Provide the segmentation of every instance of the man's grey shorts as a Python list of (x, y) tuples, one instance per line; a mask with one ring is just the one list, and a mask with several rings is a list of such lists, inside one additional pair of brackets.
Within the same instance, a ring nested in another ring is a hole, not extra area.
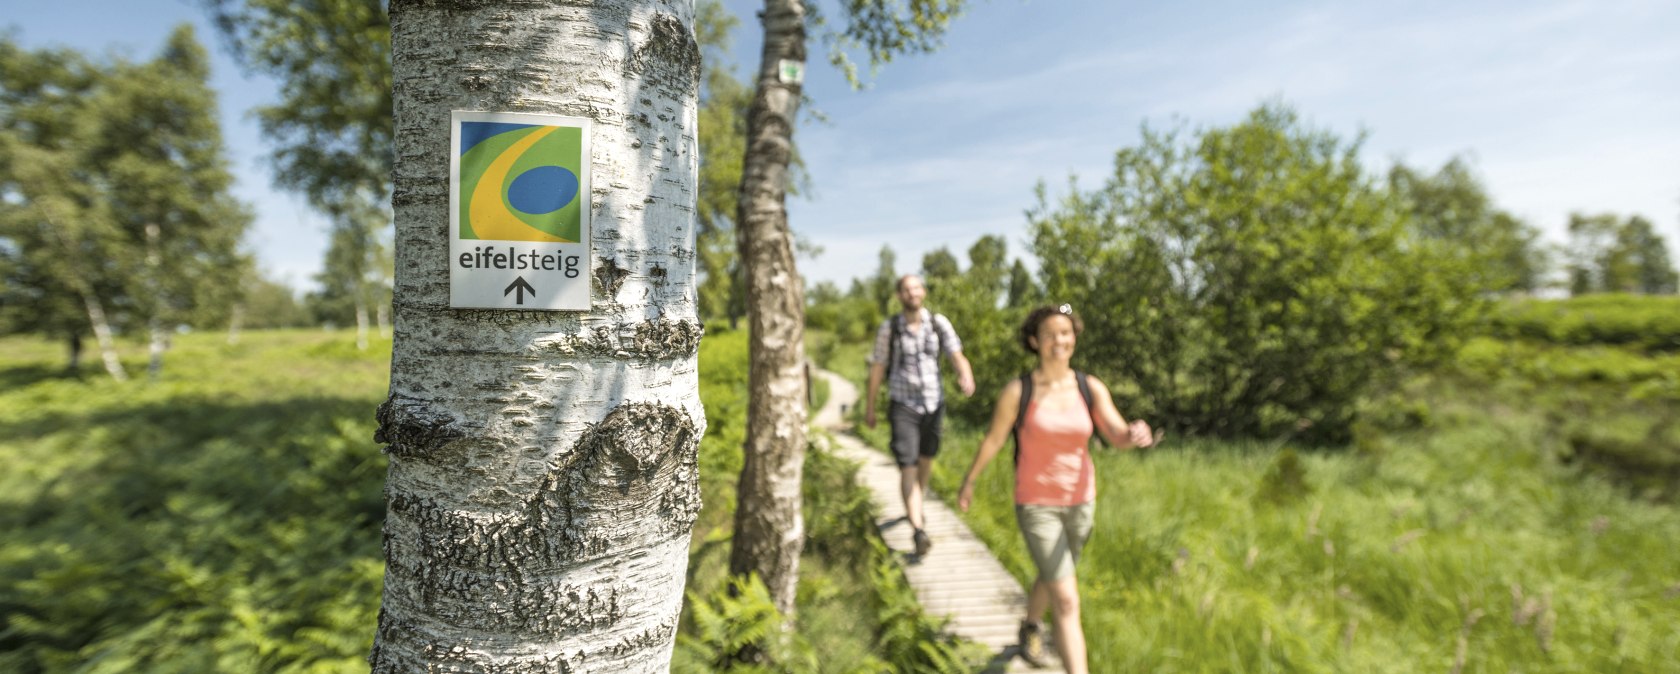
[(1072, 575), (1081, 551), (1093, 528), (1094, 502), (1071, 506), (1016, 505), (1017, 521), (1038, 572), (1038, 581), (1051, 582)]
[(938, 454), (940, 448), (942, 432), (943, 403), (930, 413), (923, 414), (911, 407), (895, 401), (890, 403), (889, 416), (892, 437), (890, 447), (898, 466), (902, 468), (915, 465), (919, 458), (932, 458)]

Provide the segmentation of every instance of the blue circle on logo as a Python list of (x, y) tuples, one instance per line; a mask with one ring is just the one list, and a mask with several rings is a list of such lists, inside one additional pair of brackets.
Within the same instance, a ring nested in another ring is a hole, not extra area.
[(528, 214), (545, 214), (558, 210), (571, 203), (577, 196), (579, 189), (579, 180), (575, 173), (563, 167), (550, 165), (531, 168), (518, 176), (510, 184), (507, 194), (508, 203), (515, 209)]

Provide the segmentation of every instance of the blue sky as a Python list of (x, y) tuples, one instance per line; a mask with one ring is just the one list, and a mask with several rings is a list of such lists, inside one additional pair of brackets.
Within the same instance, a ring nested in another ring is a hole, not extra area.
[[(807, 121), (796, 134), (815, 187), (813, 196), (789, 203), (794, 229), (826, 251), (800, 263), (808, 278), (841, 282), (873, 271), (882, 244), (895, 248), (901, 270), (913, 269), (926, 251), (944, 245), (960, 256), (982, 234), (1004, 234), (1014, 254), (1024, 253), (1024, 217), (1038, 180), (1062, 190), (1071, 174), (1092, 188), (1106, 179), (1114, 151), (1137, 141), (1140, 124), (1205, 126), (1231, 124), (1262, 102), (1279, 99), (1295, 107), (1309, 123), (1347, 137), (1367, 133), (1362, 156), (1373, 170), (1385, 170), (1395, 159), (1432, 170), (1456, 154), (1469, 157), (1499, 206), (1519, 215), (1559, 243), (1570, 211), (1645, 215), (1677, 251), (1680, 236), (1680, 3), (1670, 0), (1379, 2), (978, 0), (952, 27), (941, 51), (902, 58), (879, 71), (865, 91), (854, 92), (813, 53), (806, 91), (828, 121)], [(57, 0), (11, 7), (1, 20), (25, 46), (60, 45), (150, 58), (174, 24), (193, 21), (216, 57), (214, 76), (240, 197), (253, 205), (259, 217), (249, 243), (266, 269), (300, 287), (319, 266), (326, 225), (295, 198), (271, 189), (267, 150), (247, 110), (273, 97), (273, 82), (244, 76), (230, 63), (198, 4), (184, 0)], [(757, 67), (757, 1), (725, 0), (743, 22), (736, 35), (735, 66), (744, 75)]]

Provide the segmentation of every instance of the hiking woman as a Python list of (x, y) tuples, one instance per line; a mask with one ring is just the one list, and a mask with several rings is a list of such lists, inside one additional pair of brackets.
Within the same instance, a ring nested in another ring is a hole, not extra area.
[(1047, 608), (1053, 609), (1055, 643), (1067, 673), (1087, 673), (1086, 646), (1080, 620), (1080, 606), (1074, 566), (1092, 530), (1096, 482), (1089, 452), (1089, 438), (1097, 431), (1115, 448), (1147, 447), (1156, 439), (1146, 421), (1126, 422), (1113, 403), (1108, 389), (1098, 378), (1075, 372), (1069, 364), (1083, 323), (1067, 304), (1056, 307), (1041, 307), (1029, 313), (1019, 332), (1021, 346), (1038, 357), (1038, 365), (1032, 372), (1006, 384), (999, 394), (990, 427), (963, 482), (957, 503), (964, 512), (972, 504), (975, 480), (1013, 434), (1017, 444), (1015, 495), (1017, 521), (1037, 570), (1019, 635), (1020, 654), (1031, 664), (1042, 667), (1044, 653), (1042, 617)]

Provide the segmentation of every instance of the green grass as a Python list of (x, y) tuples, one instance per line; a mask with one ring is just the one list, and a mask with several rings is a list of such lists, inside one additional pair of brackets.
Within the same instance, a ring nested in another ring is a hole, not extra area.
[[(926, 659), (923, 644), (942, 640), (909, 598), (911, 592), (884, 547), (870, 543), (878, 538), (874, 528), (878, 515), (864, 490), (856, 484), (857, 466), (832, 455), (815, 432), (804, 466), (805, 549), (801, 559), (797, 602), (798, 647), (806, 653), (809, 667), (786, 663), (786, 670), (842, 673), (887, 671)], [(702, 510), (695, 527), (688, 573), (689, 596), (720, 602), (726, 591), (729, 544), (735, 505), (735, 479), (741, 467), (747, 400), (747, 332), (712, 325), (700, 347), (701, 387), (709, 426), (701, 444)], [(696, 633), (693, 601), (685, 605), (683, 633)], [(812, 409), (820, 408), (829, 393), (825, 382), (817, 378)], [(978, 661), (984, 654), (962, 651)], [(698, 671), (680, 666), (676, 671)]]
[[(374, 441), (374, 412), (388, 390), (390, 342), (377, 340), (369, 351), (356, 350), (352, 332), (246, 331), (236, 346), (219, 333), (179, 336), (157, 381), (144, 379), (144, 346), (123, 343), (124, 361), (135, 381), (113, 382), (94, 359), (84, 360), (81, 373), (65, 374), (62, 346), (33, 339), (0, 338), (0, 522), (0, 672), (366, 672), (381, 591), (384, 458)], [(818, 452), (808, 460), (806, 509), (810, 539), (799, 588), (799, 627), (822, 672), (878, 671), (882, 632), (907, 623), (881, 608), (887, 597), (905, 597), (903, 584), (877, 583), (871, 540), (874, 515), (846, 463)], [(689, 588), (705, 596), (721, 587), (745, 421), (746, 333), (713, 329), (701, 343), (701, 391), (709, 422), (700, 453), (705, 504), (695, 530)]]
[[(1673, 506), (1631, 496), (1623, 483), (1558, 459), (1569, 454), (1570, 438), (1553, 423), (1551, 407), (1487, 401), (1439, 383), (1420, 387), (1424, 422), (1409, 429), (1364, 427), (1357, 450), (1301, 452), (1302, 482), (1265, 491), (1262, 484), (1288, 448), (1278, 443), (1169, 440), (1160, 448), (1132, 454), (1099, 449), (1097, 527), (1079, 569), (1093, 672), (1381, 672), (1452, 671), (1462, 652), (1463, 672), (1674, 672), (1680, 638), (1680, 514)], [(968, 522), (1023, 583), (1031, 569), (1013, 519), (1011, 462), (1004, 454), (983, 475)], [(936, 470), (933, 488), (949, 503), (979, 443), (979, 432), (951, 425)], [(885, 424), (863, 435), (878, 447), (885, 444)]]
[[(1554, 450), (1559, 458), (1611, 477), (1640, 494), (1673, 503), (1680, 494), (1680, 355), (1644, 352), (1630, 348), (1599, 345), (1573, 347), (1519, 340), (1476, 338), (1465, 345), (1453, 369), (1433, 383), (1434, 397), (1456, 388), (1458, 396), (1475, 396), (1488, 406), (1504, 409), (1524, 409), (1542, 414), (1543, 423), (1566, 442)], [(1460, 416), (1480, 414), (1479, 410), (1460, 410)]]
[(157, 381), (145, 380), (138, 346), (124, 362), (140, 379), (122, 385), (88, 362), (80, 375), (64, 375), (58, 350), (34, 340), (0, 339), (0, 466), (0, 623), (0, 671), (365, 671), (382, 576), (379, 542), (384, 460), (373, 441), (372, 410), (385, 395), (389, 342), (358, 353), (349, 334), (301, 331), (278, 333), (248, 332), (232, 347), (218, 333), (179, 336)]

